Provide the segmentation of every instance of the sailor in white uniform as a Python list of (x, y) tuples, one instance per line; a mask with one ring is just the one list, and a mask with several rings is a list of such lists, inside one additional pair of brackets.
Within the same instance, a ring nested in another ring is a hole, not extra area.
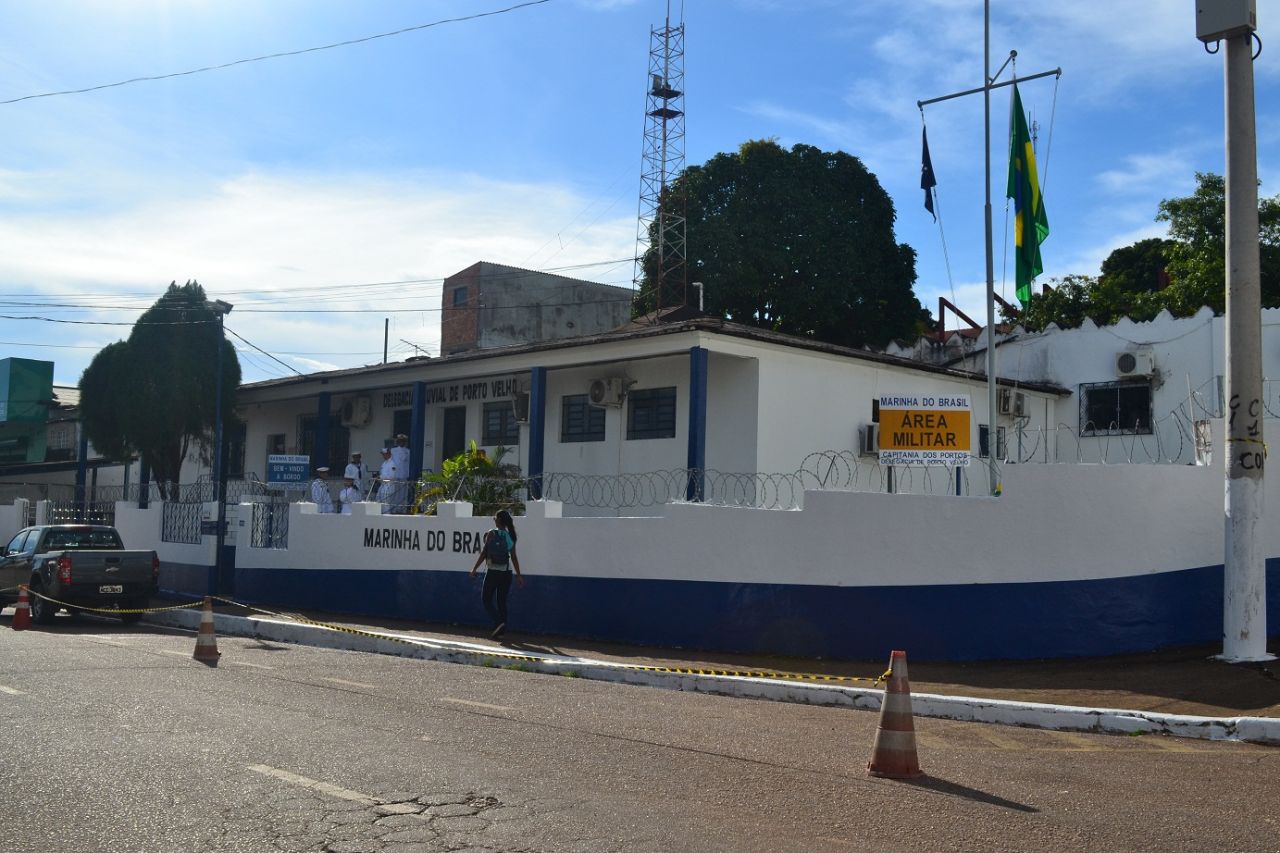
[(339, 494), (339, 500), (341, 504), (341, 514), (347, 515), (351, 515), (353, 511), (352, 507), (354, 503), (359, 502), (362, 498), (361, 494), (352, 477), (346, 476), (344, 479), (344, 486)]
[(384, 504), (384, 512), (388, 510), (388, 505), (392, 503), (397, 485), (396, 468), (391, 456), (391, 450), (387, 448), (381, 448), (382, 460), (378, 475), (379, 484), (377, 494), (377, 500)]
[(316, 475), (311, 484), (310, 493), (311, 501), (316, 504), (318, 513), (334, 513), (335, 509), (329, 489), (328, 479), (329, 467), (317, 467)]
[(407, 512), (409, 501), (410, 485), (408, 481), (411, 466), (407, 435), (399, 433), (396, 437), (396, 445), (390, 448), (392, 461), (395, 466), (397, 484), (394, 494), (392, 512), (397, 513)]
[(346, 466), (344, 472), (344, 478), (352, 478), (354, 487), (363, 495), (363, 482), (364, 472), (362, 460), (362, 454), (359, 450), (351, 453), (351, 460)]

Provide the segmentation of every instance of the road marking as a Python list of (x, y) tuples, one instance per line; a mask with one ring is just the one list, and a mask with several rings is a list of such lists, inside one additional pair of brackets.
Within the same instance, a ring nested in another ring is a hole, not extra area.
[(447, 697), (443, 697), (440, 701), (480, 708), (488, 710), (506, 712), (514, 712), (518, 709), (511, 707)]
[(166, 654), (184, 657), (191, 657), (190, 653), (171, 650), (160, 650), (162, 654)]
[(324, 678), (323, 680), (346, 686), (369, 689), (377, 689), (379, 685), (365, 683), (333, 678)]
[(266, 665), (259, 664), (243, 661), (229, 661), (227, 662), (233, 665), (244, 666), (266, 670), (272, 670), (273, 667)]
[(99, 638), (89, 640), (90, 642), (124, 648), (130, 647), (128, 643), (121, 642)]
[(17, 696), (26, 695), (23, 691), (1, 685), (0, 686), (0, 693)]
[(248, 770), (274, 778), (337, 798), (360, 803), (367, 806), (377, 805), (380, 801), (369, 795), (347, 789), (317, 780), (265, 765), (247, 765)]

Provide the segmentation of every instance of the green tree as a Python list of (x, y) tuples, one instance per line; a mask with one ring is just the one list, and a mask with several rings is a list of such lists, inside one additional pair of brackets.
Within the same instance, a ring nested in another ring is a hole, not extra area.
[[(855, 156), (800, 144), (786, 151), (772, 140), (746, 141), (737, 152), (718, 154), (702, 166), (688, 167), (670, 189), (662, 204), (686, 205), (688, 280), (703, 282), (706, 311), (740, 323), (848, 346), (881, 346), (896, 338), (909, 338), (919, 331), (923, 308), (911, 290), (916, 278), (914, 249), (894, 239), (894, 205), (877, 180)], [(656, 254), (652, 248), (645, 258), (645, 276), (637, 303), (637, 314), (654, 309)]]
[[(1220, 175), (1196, 173), (1197, 187), (1191, 196), (1162, 200), (1156, 219), (1168, 223), (1170, 239), (1150, 238), (1113, 251), (1103, 263), (1100, 277), (1070, 276), (1052, 281), (1044, 293), (1034, 296), (1022, 315), (1005, 314), (1005, 320), (1022, 322), (1029, 329), (1039, 329), (1053, 322), (1064, 328), (1078, 326), (1087, 316), (1100, 325), (1113, 323), (1125, 315), (1135, 320), (1149, 320), (1165, 309), (1175, 316), (1190, 316), (1206, 305), (1219, 314), (1225, 310), (1225, 182)], [(1263, 307), (1280, 307), (1280, 196), (1259, 199), (1259, 231), (1262, 301)]]
[[(1176, 244), (1169, 250), (1170, 291), (1166, 298), (1166, 305), (1175, 315), (1188, 315), (1207, 304), (1217, 313), (1223, 313), (1225, 306), (1225, 182), (1223, 177), (1212, 173), (1196, 173), (1197, 187), (1192, 196), (1162, 200), (1156, 219), (1169, 223), (1169, 232)], [(1259, 230), (1262, 300), (1264, 307), (1280, 307), (1280, 196), (1259, 199)]]
[(172, 282), (163, 296), (137, 320), (127, 341), (112, 343), (97, 354), (80, 379), (82, 417), (87, 437), (104, 457), (122, 461), (136, 452), (162, 487), (179, 481), (182, 462), (195, 447), (207, 453), (213, 447), (216, 422), (217, 348), (222, 347), (222, 404), (224, 436), (235, 423), (234, 402), (241, 375), (234, 347), (222, 337), (218, 319), (200, 284), (191, 280), (181, 287)]

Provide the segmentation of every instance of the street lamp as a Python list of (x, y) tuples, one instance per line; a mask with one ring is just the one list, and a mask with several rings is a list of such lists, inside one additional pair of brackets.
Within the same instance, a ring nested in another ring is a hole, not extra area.
[(213, 475), (215, 484), (215, 494), (217, 503), (216, 520), (215, 576), (212, 580), (210, 593), (216, 593), (220, 591), (226, 521), (225, 504), (225, 483), (223, 473), (223, 427), (222, 404), (223, 366), (224, 316), (234, 308), (231, 304), (221, 300), (216, 300), (210, 305), (218, 320), (215, 390), (215, 446)]

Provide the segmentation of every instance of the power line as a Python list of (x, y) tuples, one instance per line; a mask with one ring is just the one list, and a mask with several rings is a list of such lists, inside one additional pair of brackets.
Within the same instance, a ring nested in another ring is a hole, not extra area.
[(7, 105), (29, 100), (66, 95), (82, 94), (139, 83), (163, 80), (230, 68), (235, 66), (350, 46), (452, 23), (459, 23), (506, 13), (546, 3), (551, 0), (529, 0), (506, 8), (459, 17), (438, 20), (430, 23), (412, 26), (389, 32), (291, 51), (280, 52), (182, 71), (158, 75), (137, 77), (111, 83), (70, 90), (57, 91), (31, 95), (0, 101), (0, 105)]
[[(327, 285), (291, 286), (283, 290), (219, 290), (220, 295), (237, 297), (254, 294), (282, 294), (298, 300), (314, 301), (316, 292), (343, 291), (339, 296), (350, 296), (345, 292), (357, 287), (366, 291), (373, 288), (397, 289), (412, 284), (442, 284), (453, 276), (373, 282), (352, 282)], [(628, 257), (543, 268), (535, 270), (512, 267), (510, 272), (494, 272), (486, 275), (485, 280), (491, 281), (519, 277), (534, 272), (553, 274), (596, 267), (606, 267), (633, 262), (635, 258)], [(98, 297), (87, 295), (79, 296), (83, 300), (132, 299), (156, 300), (155, 292), (122, 292)], [(0, 303), (12, 307), (23, 307), (27, 305), (17, 300), (33, 298), (41, 294), (13, 293), (0, 293), (0, 300), (15, 300)], [(31, 307), (43, 307), (51, 303), (34, 303)], [(417, 298), (412, 294), (408, 296), (392, 298)], [(140, 305), (136, 307), (150, 307), (147, 305)]]
[(287, 369), (290, 370), (299, 376), (303, 376), (303, 374), (270, 353), (263, 350), (234, 331), (224, 326), (225, 331), (231, 334), (253, 349), (271, 359)]

